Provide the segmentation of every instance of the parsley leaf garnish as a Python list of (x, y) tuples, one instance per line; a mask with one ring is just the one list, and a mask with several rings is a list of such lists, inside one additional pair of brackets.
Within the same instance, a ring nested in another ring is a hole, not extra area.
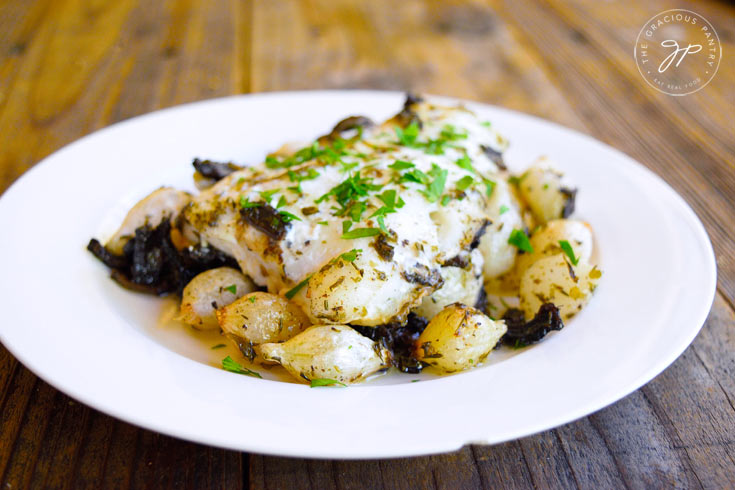
[(266, 203), (270, 202), (270, 201), (273, 196), (274, 195), (280, 191), (280, 189), (271, 189), (273, 190), (261, 191), (259, 193), (261, 197)]
[(470, 176), (465, 176), (456, 182), (456, 188), (461, 191), (464, 191), (474, 183), (474, 179)]
[(514, 245), (519, 249), (525, 252), (532, 253), (534, 252), (534, 250), (530, 243), (529, 238), (525, 232), (525, 231), (518, 229), (514, 229), (511, 233), (508, 239), (508, 244)]
[(338, 257), (347, 262), (352, 262), (356, 259), (358, 254), (362, 252), (362, 249), (353, 249), (348, 252), (342, 254)]
[(345, 233), (340, 237), (343, 239), (354, 239), (374, 236), (380, 234), (381, 230), (377, 228), (358, 228), (352, 230)]
[(425, 173), (418, 169), (415, 169), (411, 171), (402, 174), (399, 180), (400, 183), (407, 182), (413, 182), (423, 184), (429, 181), (429, 177)]
[(573, 249), (569, 242), (566, 240), (560, 240), (558, 244), (574, 266), (578, 265), (579, 259), (578, 257), (575, 257)]
[(432, 169), (428, 174), (434, 177), (430, 184), (427, 185), (427, 190), (422, 192), (429, 202), (436, 202), (442, 195), (445, 185), (448, 172), (446, 169), (441, 169), (437, 164), (432, 164)]
[(406, 161), (401, 160), (397, 160), (392, 164), (387, 166), (390, 168), (397, 171), (405, 170), (411, 168), (415, 166), (413, 163)]
[(404, 146), (412, 147), (416, 146), (416, 140), (418, 136), (419, 132), (419, 128), (418, 124), (414, 121), (405, 128), (397, 127), (395, 129), (395, 133), (398, 139), (398, 143)]
[(293, 298), (303, 287), (307, 285), (312, 276), (313, 275), (309, 275), (303, 280), (290, 290), (286, 292), (284, 296), (289, 300)]
[(286, 211), (279, 211), (280, 217), (281, 217), (281, 221), (285, 223), (288, 223), (292, 221), (302, 221), (300, 218)]
[(245, 196), (241, 195), (240, 197), (240, 201), (239, 203), (241, 208), (249, 208), (261, 206), (264, 204), (261, 202), (250, 202)]
[(222, 368), (227, 371), (239, 374), (260, 378), (262, 379), (262, 376), (258, 373), (242, 366), (234, 360), (229, 356), (228, 356), (222, 360)]
[(484, 178), (483, 177), (483, 182), (486, 188), (486, 196), (489, 197), (491, 196), (494, 190), (496, 183), (488, 179)]
[(455, 162), (457, 166), (473, 173), (476, 173), (471, 160), (466, 154), (459, 159)]
[(237, 286), (234, 284), (231, 285), (223, 288), (233, 294), (236, 294), (237, 290)]
[(310, 379), (310, 385), (312, 388), (317, 387), (322, 387), (326, 386), (339, 385), (343, 387), (347, 387), (347, 385), (343, 383), (336, 380), (323, 378)]

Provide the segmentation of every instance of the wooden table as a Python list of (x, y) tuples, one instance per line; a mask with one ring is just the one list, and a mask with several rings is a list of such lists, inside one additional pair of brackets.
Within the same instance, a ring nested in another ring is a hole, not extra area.
[[(372, 461), (330, 461), (289, 459), (232, 452), (184, 442), (125, 424), (77, 403), (34, 376), (0, 346), (0, 488), (83, 487), (358, 488), (418, 488), (581, 487), (586, 488), (735, 487), (735, 164), (735, 63), (735, 10), (732, 4), (683, 0), (636, 2), (509, 0), (440, 2), (373, 0), (366, 2), (182, 0), (91, 0), (6, 0), (0, 3), (0, 192), (42, 158), (71, 141), (114, 122), (171, 105), (235, 93), (318, 88), (404, 89), (468, 98), (536, 114), (591, 135), (623, 151), (658, 173), (688, 201), (706, 225), (714, 246), (719, 268), (718, 292), (709, 319), (692, 346), (666, 371), (632, 395), (586, 418), (551, 431), (493, 447), (471, 446), (454, 453), (420, 458)], [(637, 32), (650, 16), (672, 7), (693, 9), (712, 21), (724, 46), (724, 59), (716, 78), (700, 92), (684, 97), (667, 96), (645, 85), (631, 56)]]

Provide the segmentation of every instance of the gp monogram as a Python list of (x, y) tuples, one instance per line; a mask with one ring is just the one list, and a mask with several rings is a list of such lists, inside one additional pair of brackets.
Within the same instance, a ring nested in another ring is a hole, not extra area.
[(681, 96), (690, 94), (702, 89), (715, 75), (718, 69), (721, 57), (721, 45), (715, 29), (705, 18), (694, 12), (682, 9), (675, 9), (662, 12), (651, 18), (642, 28), (636, 41), (634, 56), (639, 71), (648, 84), (667, 95)]

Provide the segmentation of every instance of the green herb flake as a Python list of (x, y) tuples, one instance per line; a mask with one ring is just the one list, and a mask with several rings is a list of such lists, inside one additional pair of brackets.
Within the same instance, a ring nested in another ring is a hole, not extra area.
[(414, 169), (412, 171), (402, 174), (399, 180), (400, 183), (409, 182), (413, 182), (421, 184), (425, 184), (429, 181), (429, 177), (425, 173), (418, 169)]
[(493, 181), (484, 178), (483, 181), (484, 184), (486, 189), (486, 196), (488, 197), (492, 196), (492, 194), (496, 185), (497, 184)]
[(419, 128), (418, 124), (414, 121), (405, 128), (396, 127), (395, 130), (396, 137), (398, 138), (398, 143), (404, 146), (412, 147), (416, 146), (416, 142), (419, 132)]
[(392, 164), (387, 167), (397, 171), (406, 170), (414, 167), (416, 166), (412, 163), (407, 161), (399, 160), (397, 160)]
[(529, 238), (525, 232), (525, 231), (518, 229), (514, 229), (511, 233), (508, 239), (508, 243), (515, 246), (520, 250), (525, 251), (523, 252), (533, 253), (533, 248), (530, 243)]
[(357, 162), (341, 162), (341, 172), (346, 173), (355, 168), (360, 164)]
[(465, 176), (456, 182), (456, 188), (461, 191), (465, 191), (468, 188), (474, 183), (474, 179), (470, 176)]
[(310, 379), (310, 384), (311, 388), (338, 385), (343, 387), (347, 387), (347, 385), (343, 383), (336, 380), (325, 378)]
[(287, 201), (285, 197), (282, 194), (276, 206), (278, 208), (280, 208), (286, 205), (287, 205)]
[(480, 124), (485, 127), (490, 128), (492, 124), (488, 121), (484, 121), (480, 123)]
[(353, 223), (352, 221), (348, 220), (342, 222), (342, 230), (343, 234), (347, 233), (351, 227)]
[(284, 296), (289, 300), (293, 298), (303, 287), (307, 285), (312, 276), (310, 275), (303, 280), (290, 290), (286, 292)]
[(223, 288), (233, 294), (236, 294), (237, 290), (237, 286), (234, 284), (231, 285)]
[(211, 347), (212, 350), (216, 350), (219, 349), (227, 347), (226, 346), (226, 345), (221, 343), (216, 345), (215, 345)]
[(352, 262), (357, 259), (358, 254), (362, 252), (362, 249), (353, 249), (348, 252), (344, 253), (339, 256), (339, 258), (347, 262)]
[(248, 300), (252, 303), (254, 304), (256, 301), (256, 296), (250, 296), (249, 298), (248, 296)]
[(477, 173), (473, 166), (471, 160), (466, 154), (459, 159), (455, 162), (457, 166), (473, 173)]
[(374, 236), (380, 234), (381, 230), (377, 228), (358, 228), (352, 230), (345, 233), (340, 237), (343, 239), (355, 239)]
[(567, 240), (560, 240), (558, 243), (562, 250), (570, 260), (574, 266), (578, 265), (579, 257), (575, 257), (573, 248)]
[(451, 196), (447, 195), (444, 195), (440, 203), (442, 206), (446, 206), (451, 200)]
[(328, 226), (328, 221), (320, 221), (316, 223), (319, 225), (324, 226)]
[(271, 189), (273, 190), (261, 191), (259, 193), (261, 197), (266, 203), (270, 202), (271, 198), (277, 193), (281, 190), (279, 189)]
[(504, 204), (500, 206), (499, 211), (499, 215), (502, 215), (510, 210), (510, 208)]
[(285, 223), (288, 223), (292, 221), (302, 221), (300, 218), (286, 211), (280, 211), (279, 213), (282, 221)]
[(445, 185), (448, 172), (446, 169), (441, 169), (437, 164), (432, 164), (432, 169), (428, 174), (434, 177), (430, 184), (427, 185), (427, 190), (422, 192), (429, 202), (436, 202), (441, 196), (444, 190)]
[(229, 356), (228, 356), (222, 360), (222, 369), (231, 372), (244, 375), (260, 378), (262, 379), (262, 376), (258, 373), (242, 366), (234, 360)]
[(241, 208), (251, 208), (261, 206), (264, 204), (261, 202), (252, 202), (244, 196), (242, 195), (241, 194), (239, 203)]

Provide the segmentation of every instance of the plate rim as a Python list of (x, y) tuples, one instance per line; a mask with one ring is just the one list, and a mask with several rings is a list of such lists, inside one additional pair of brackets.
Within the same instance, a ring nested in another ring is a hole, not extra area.
[[(545, 422), (513, 436), (487, 442), (478, 440), (482, 444), (495, 444), (535, 434), (579, 419), (612, 404), (638, 389), (662, 372), (680, 356), (692, 342), (703, 326), (710, 312), (716, 293), (716, 262), (710, 239), (701, 221), (686, 201), (657, 174), (623, 152), (578, 130), (529, 114), (472, 100), (426, 94), (428, 98), (440, 102), (466, 103), (469, 107), (479, 106), (560, 128), (597, 145), (601, 145), (625, 160), (628, 165), (655, 182), (677, 206), (679, 211), (696, 234), (698, 244), (703, 245), (706, 252), (705, 261), (710, 265), (703, 272), (710, 287), (707, 296), (710, 300), (702, 302), (697, 314), (699, 327), (688, 330), (689, 336), (653, 366), (628, 383), (623, 393), (610, 394), (604, 402), (588, 402), (596, 408), (579, 408), (575, 413), (563, 416), (551, 424)], [(346, 454), (315, 450), (306, 455), (302, 452), (292, 452), (280, 449), (274, 450), (225, 444), (215, 438), (207, 439), (193, 431), (171, 431), (147, 420), (129, 416), (125, 411), (112, 408), (80, 390), (76, 390), (58, 381), (36, 362), (15, 349), (7, 340), (4, 330), (0, 327), (0, 341), (16, 359), (47, 383), (88, 406), (140, 427), (167, 434), (173, 437), (230, 449), (283, 456), (350, 459), (381, 458), (433, 454), (455, 450), (474, 441), (465, 441), (458, 444), (443, 444), (441, 448), (431, 448), (424, 452), (419, 451), (389, 450), (377, 455), (372, 450), (365, 453), (357, 452)], [(23, 174), (0, 195), (0, 210), (5, 198), (43, 169), (47, 162), (97, 136), (102, 132), (138, 123), (142, 119), (189, 109), (195, 106), (217, 103), (225, 104), (234, 100), (255, 98), (291, 96), (296, 97), (345, 95), (400, 96), (402, 92), (373, 90), (308, 90), (258, 93), (237, 95), (197, 101), (161, 109), (127, 119), (94, 131), (64, 146), (43, 159)]]

